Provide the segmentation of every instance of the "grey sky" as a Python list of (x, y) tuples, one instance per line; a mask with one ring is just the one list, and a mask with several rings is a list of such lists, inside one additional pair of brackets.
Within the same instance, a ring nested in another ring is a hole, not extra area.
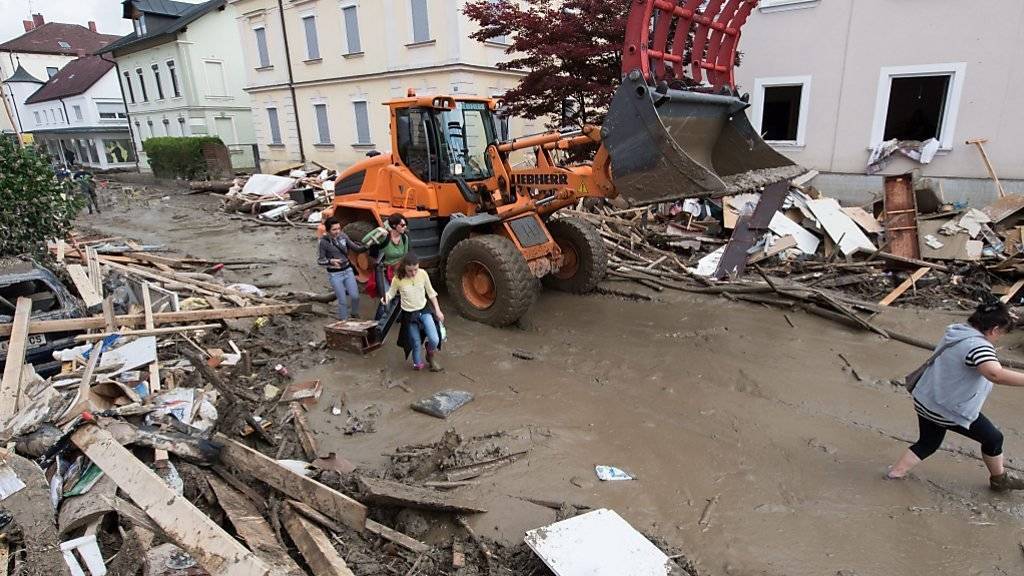
[(22, 20), (31, 19), (30, 13), (42, 13), (44, 18), (48, 22), (74, 23), (84, 25), (91, 20), (96, 21), (99, 33), (124, 35), (132, 31), (131, 21), (121, 19), (121, 2), (117, 0), (0, 0), (0, 14), (5, 15), (0, 20), (0, 42), (6, 41), (24, 33)]

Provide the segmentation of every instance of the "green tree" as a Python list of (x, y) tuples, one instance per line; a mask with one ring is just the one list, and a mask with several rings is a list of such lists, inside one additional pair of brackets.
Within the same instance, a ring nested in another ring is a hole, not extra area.
[(11, 138), (0, 137), (0, 257), (12, 256), (29, 253), (38, 255), (44, 252), (46, 239), (65, 236), (72, 227), (73, 220), (83, 205), (83, 200), (71, 192), (70, 183), (58, 181), (47, 157), (41, 155), (31, 147), (20, 148)]

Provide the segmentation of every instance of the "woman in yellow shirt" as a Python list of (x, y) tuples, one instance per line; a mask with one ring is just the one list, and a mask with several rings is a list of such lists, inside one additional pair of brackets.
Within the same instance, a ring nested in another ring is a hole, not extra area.
[[(444, 321), (444, 316), (440, 308), (435, 290), (426, 271), (420, 269), (418, 257), (410, 251), (405, 256), (397, 270), (393, 281), (383, 299), (385, 304), (391, 301), (396, 295), (400, 297), (400, 304), (402, 309), (401, 330), (399, 345), (406, 349), (407, 357), (411, 351), (414, 370), (421, 370), (426, 367), (422, 355), (422, 346), (426, 344), (426, 358), (431, 372), (440, 372), (442, 368), (435, 357), (441, 343), (439, 327)], [(428, 307), (428, 300), (432, 307)]]

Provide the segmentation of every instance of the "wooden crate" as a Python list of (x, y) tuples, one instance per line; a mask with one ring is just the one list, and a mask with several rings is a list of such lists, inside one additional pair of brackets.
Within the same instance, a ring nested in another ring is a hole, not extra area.
[(327, 347), (334, 350), (341, 350), (361, 354), (366, 354), (380, 348), (382, 344), (378, 329), (378, 322), (363, 320), (343, 320), (325, 326), (325, 334)]

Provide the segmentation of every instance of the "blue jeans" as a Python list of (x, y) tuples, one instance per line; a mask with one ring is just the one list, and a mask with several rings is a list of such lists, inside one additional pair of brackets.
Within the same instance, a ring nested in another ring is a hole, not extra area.
[(435, 324), (433, 315), (426, 309), (415, 312), (405, 312), (410, 316), (407, 323), (408, 337), (412, 347), (412, 360), (415, 365), (419, 365), (423, 363), (423, 358), (422, 351), (423, 343), (420, 328), (422, 324), (427, 340), (426, 346), (429, 353), (436, 351), (440, 343), (440, 339), (438, 330)]
[(354, 313), (358, 313), (359, 295), (359, 290), (355, 275), (352, 267), (340, 272), (328, 272), (329, 281), (336, 295), (338, 304), (338, 311), (337, 316), (339, 320), (344, 320), (349, 318), (349, 310), (348, 299), (351, 299), (351, 308)]

